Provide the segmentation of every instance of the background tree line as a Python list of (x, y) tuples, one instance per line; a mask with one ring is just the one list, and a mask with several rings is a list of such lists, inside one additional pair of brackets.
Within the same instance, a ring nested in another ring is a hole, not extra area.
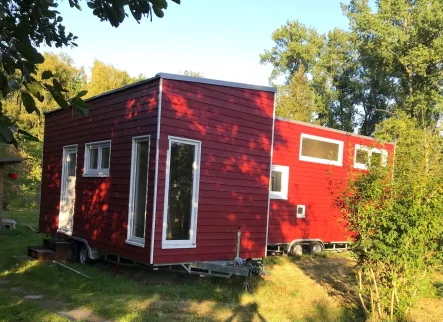
[(421, 125), (435, 125), (442, 115), (443, 55), (443, 2), (436, 0), (376, 0), (374, 6), (370, 6), (368, 0), (352, 0), (349, 5), (342, 5), (343, 12), (349, 20), (349, 30), (335, 29), (325, 34), (319, 33), (316, 29), (304, 25), (296, 21), (289, 21), (275, 31), (272, 35), (275, 45), (260, 55), (262, 64), (272, 64), (273, 68), (269, 81), (274, 82), (282, 77), (284, 81), (279, 87), (277, 106), (277, 115), (315, 123), (351, 132), (357, 129), (360, 134), (373, 135), (377, 124), (400, 111), (405, 112), (407, 116), (415, 118)]
[[(24, 137), (19, 138), (18, 147), (7, 144), (0, 144), (0, 156), (5, 157), (22, 157), (27, 159), (23, 164), (10, 167), (9, 171), (17, 171), (20, 175), (16, 181), (6, 179), (5, 195), (6, 206), (11, 205), (17, 207), (34, 207), (38, 205), (41, 177), (41, 169), (44, 123), (44, 117), (34, 113), (25, 113), (19, 92), (11, 95), (3, 101), (2, 112), (16, 123), (19, 128), (24, 130), (40, 141), (30, 140)], [(60, 54), (44, 53), (45, 62), (39, 65), (36, 78), (40, 80), (44, 71), (50, 70), (54, 76), (67, 92), (67, 97), (83, 91), (87, 91), (83, 98), (89, 98), (107, 91), (136, 82), (145, 78), (142, 74), (136, 77), (132, 77), (125, 71), (120, 70), (111, 65), (106, 64), (98, 60), (94, 61), (90, 73), (90, 77), (88, 77), (83, 67), (76, 67), (72, 59), (67, 54)], [(38, 109), (43, 113), (60, 107), (50, 93), (46, 92), (44, 101), (36, 103)]]

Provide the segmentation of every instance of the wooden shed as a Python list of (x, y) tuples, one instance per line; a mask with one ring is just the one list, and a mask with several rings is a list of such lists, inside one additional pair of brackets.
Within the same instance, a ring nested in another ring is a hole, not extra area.
[(70, 110), (59, 109), (46, 114), (43, 156), (42, 187), (39, 232), (84, 240), (93, 248), (148, 264), (157, 265), (198, 261), (227, 260), (235, 258), (237, 231), (242, 230), (240, 256), (246, 258), (260, 258), (266, 255), (267, 222), (274, 115), (275, 88), (160, 73), (156, 77), (88, 99), (91, 108), (88, 118), (77, 116)]

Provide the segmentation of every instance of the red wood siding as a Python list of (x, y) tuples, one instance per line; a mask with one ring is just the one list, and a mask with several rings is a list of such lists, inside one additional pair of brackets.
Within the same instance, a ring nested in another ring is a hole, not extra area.
[[(282, 120), (275, 120), (275, 129), (273, 159), (272, 163), (276, 165), (289, 166), (289, 177), (288, 200), (271, 199), (269, 231), (268, 243), (288, 243), (296, 239), (307, 238), (320, 238), (323, 242), (340, 241), (346, 241), (347, 234), (342, 224), (339, 224), (339, 212), (332, 207), (333, 197), (330, 192), (327, 171), (331, 170), (331, 179), (346, 181), (347, 172), (346, 168), (354, 169), (354, 149), (356, 144), (388, 149), (388, 158), (392, 157), (393, 145), (389, 144), (382, 146), (373, 140), (369, 139), (307, 125), (292, 123)], [(343, 141), (343, 166), (328, 165), (299, 160), (300, 144), (300, 137), (302, 133)], [(296, 205), (306, 205), (306, 218), (296, 218)], [(351, 171), (362, 171), (355, 169)]]
[[(266, 224), (273, 117), (273, 105), (274, 93), (212, 85), (163, 79), (162, 94), (158, 192), (154, 252), (154, 264), (158, 264), (204, 260), (226, 260), (235, 258), (237, 229), (240, 225), (242, 233), (242, 245), (240, 257), (261, 257), (265, 256)], [(197, 247), (188, 249), (162, 249), (162, 237), (165, 183), (166, 159), (169, 135), (192, 139), (201, 140), (201, 162), (197, 234)]]
[[(93, 247), (144, 262), (149, 262), (154, 189), (159, 85), (159, 80), (133, 87), (88, 101), (92, 109), (86, 118), (73, 115), (70, 110), (58, 111), (46, 115), (43, 156), (42, 192), (39, 227), (39, 231), (48, 234), (55, 234), (58, 227), (58, 221), (63, 145), (78, 144), (76, 194), (73, 235), (87, 239)], [(131, 163), (132, 136), (151, 135), (147, 214), (145, 248), (126, 244)], [(105, 178), (83, 177), (85, 143), (111, 139), (110, 177)]]

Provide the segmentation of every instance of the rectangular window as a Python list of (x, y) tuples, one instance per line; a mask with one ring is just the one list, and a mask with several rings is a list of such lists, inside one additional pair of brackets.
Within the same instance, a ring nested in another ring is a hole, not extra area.
[(377, 165), (386, 166), (387, 162), (388, 152), (383, 149), (371, 148), (363, 145), (355, 144), (355, 148), (354, 167), (360, 169), (368, 169), (368, 165)]
[(288, 200), (288, 194), (289, 172), (289, 166), (272, 165), (271, 171), (270, 186), (270, 199), (279, 199)]
[(192, 140), (174, 137), (169, 137), (169, 147), (167, 159), (166, 175), (164, 219), (163, 226), (163, 248), (191, 248), (196, 247), (196, 237), (198, 202), (199, 180), (200, 166), (201, 142)]
[(343, 147), (344, 143), (341, 141), (305, 134), (301, 134), (300, 155), (300, 160), (305, 161), (342, 166), (343, 151)]
[(110, 161), (111, 145), (111, 141), (102, 141), (100, 142), (87, 143), (85, 146), (85, 157), (84, 176), (99, 177), (105, 177), (109, 176)]
[(128, 232), (127, 243), (138, 246), (144, 247), (145, 239), (146, 213), (148, 186), (149, 164), (150, 136), (143, 136), (141, 137), (134, 137), (132, 140), (131, 176), (128, 218)]

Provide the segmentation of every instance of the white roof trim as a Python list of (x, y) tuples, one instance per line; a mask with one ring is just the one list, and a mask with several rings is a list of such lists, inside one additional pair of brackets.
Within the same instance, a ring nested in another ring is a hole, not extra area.
[[(315, 124), (299, 121), (276, 116), (275, 119), (278, 120), (301, 125), (321, 129), (326, 131), (330, 131), (355, 137), (359, 137), (365, 139), (374, 141), (379, 142), (378, 140), (371, 137), (353, 133), (348, 132), (323, 126)], [(385, 142), (389, 144), (395, 144), (392, 142)]]
[[(213, 79), (204, 78), (187, 76), (175, 74), (163, 73), (158, 73), (153, 77), (119, 88), (109, 91), (103, 93), (92, 97), (85, 100), (85, 102), (107, 95), (127, 89), (133, 87), (147, 83), (159, 78), (166, 79), (183, 81), (188, 82), (200, 83), (214, 85), (247, 89), (272, 92), (277, 92), (277, 89), (273, 87), (256, 85), (217, 80)], [(52, 113), (64, 109), (60, 107), (59, 108), (43, 113), (44, 115)]]
[(158, 73), (156, 76), (164, 79), (177, 80), (181, 81), (198, 83), (214, 85), (230, 87), (234, 87), (238, 88), (255, 90), (272, 92), (276, 92), (277, 90), (276, 88), (268, 86), (254, 85), (234, 82), (211, 79), (198, 77), (194, 77), (175, 74), (163, 73)]

